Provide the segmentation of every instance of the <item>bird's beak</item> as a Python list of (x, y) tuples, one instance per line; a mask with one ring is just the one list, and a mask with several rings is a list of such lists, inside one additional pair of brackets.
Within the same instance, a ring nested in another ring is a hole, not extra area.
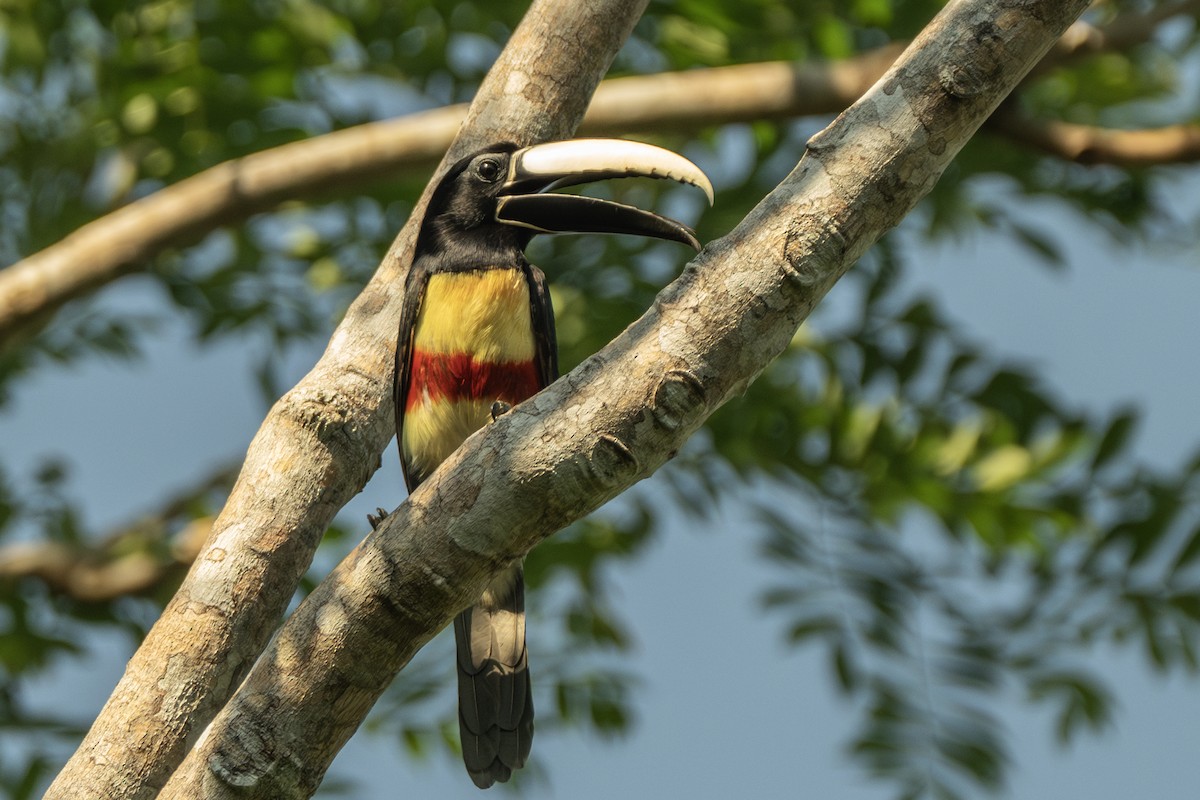
[(703, 189), (711, 205), (714, 198), (712, 185), (702, 171), (686, 158), (657, 146), (624, 140), (580, 139), (539, 144), (516, 151), (510, 159), (508, 176), (500, 191), (495, 214), (497, 221), (530, 229), (542, 233), (623, 233), (676, 241), (700, 250), (700, 243), (691, 229), (682, 223), (627, 205), (585, 196), (545, 193), (549, 190), (606, 179), (624, 177), (647, 177), (673, 180)]

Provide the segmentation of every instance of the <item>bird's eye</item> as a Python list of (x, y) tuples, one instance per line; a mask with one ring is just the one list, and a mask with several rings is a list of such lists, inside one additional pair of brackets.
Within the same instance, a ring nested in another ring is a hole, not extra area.
[(501, 167), (498, 161), (494, 159), (488, 158), (481, 161), (477, 167), (477, 174), (485, 181), (489, 183), (496, 181), (501, 175)]

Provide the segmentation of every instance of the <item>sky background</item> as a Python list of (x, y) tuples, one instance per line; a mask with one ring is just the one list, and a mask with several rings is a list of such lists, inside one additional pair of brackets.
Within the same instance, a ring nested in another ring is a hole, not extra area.
[[(546, 780), (523, 787), (527, 797), (836, 798), (840, 800), (881, 800), (894, 796), (892, 785), (873, 782), (843, 754), (844, 744), (858, 723), (858, 708), (836, 693), (822, 647), (790, 649), (783, 640), (784, 619), (764, 613), (758, 600), (772, 573), (758, 554), (758, 532), (729, 509), (707, 527), (676, 525), (657, 538), (642, 558), (609, 573), (613, 602), (637, 640), (623, 666), (639, 680), (633, 691), (635, 722), (628, 737), (608, 742), (577, 730), (538, 731), (532, 759), (547, 770)], [(1162, 244), (1119, 246), (1055, 206), (1024, 203), (1026, 220), (1056, 239), (1066, 254), (1066, 268), (1055, 272), (1001, 236), (982, 235), (932, 248), (902, 229), (910, 290), (937, 295), (945, 311), (994, 354), (1027, 362), (1065, 401), (1099, 414), (1136, 402), (1146, 415), (1134, 448), (1145, 461), (1169, 469), (1200, 445), (1196, 414), (1196, 311), (1200, 287), (1197, 253)], [(7, 466), (19, 475), (48, 455), (64, 455), (71, 467), (71, 491), (84, 503), (92, 530), (118, 524), (242, 452), (265, 413), (250, 371), (255, 348), (234, 340), (201, 351), (183, 323), (167, 325), (136, 364), (93, 361), (67, 372), (48, 367), (16, 387), (14, 400), (0, 419), (0, 437)], [(1050, 710), (1029, 708), (1014, 691), (1001, 709), (1013, 761), (1004, 798), (1195, 800), (1200, 787), (1200, 680), (1158, 675), (1146, 665), (1140, 645), (1118, 650), (1104, 645), (1087, 654), (1086, 663), (1114, 691), (1118, 701), (1112, 726), (1098, 736), (1081, 735), (1066, 749), (1055, 741)], [(334, 763), (329, 779), (354, 779), (357, 798), (416, 796), (478, 798), (457, 759), (439, 755), (416, 764), (384, 737), (358, 734)], [(65, 661), (29, 688), (28, 704), (92, 719), (119, 676), (130, 653), (125, 639), (96, 637), (85, 660)], [(401, 497), (399, 468), (389, 447), (379, 474), (346, 511), (356, 521), (377, 505), (393, 507)], [(103, 294), (106, 305), (134, 310), (161, 307), (152, 286), (135, 278), (118, 283)], [(1172, 204), (1182, 219), (1195, 218), (1200, 199), (1200, 172), (1183, 170)], [(324, 343), (293, 353), (282, 369), (290, 386), (317, 359)], [(837, 311), (839, 288), (826, 300)], [(444, 637), (433, 645), (449, 654)]]

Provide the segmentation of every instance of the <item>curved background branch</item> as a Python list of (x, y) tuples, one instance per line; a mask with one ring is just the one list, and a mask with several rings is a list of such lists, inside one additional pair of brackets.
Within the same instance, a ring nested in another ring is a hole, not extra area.
[(1005, 110), (996, 114), (990, 122), (990, 127), (1027, 146), (1064, 160), (1085, 164), (1107, 164), (1128, 167), (1142, 167), (1173, 163), (1188, 163), (1200, 160), (1200, 125), (1182, 124), (1150, 129), (1133, 130), (1113, 129), (1033, 118), (1014, 110)]
[(435, 165), (461, 124), (465, 106), (452, 106), (388, 121), (359, 126), (284, 145), (218, 165), (158, 191), (84, 225), (59, 242), (0, 271), (0, 350), (20, 332), (38, 325), (63, 304), (124, 275), (147, 268), (149, 260), (167, 248), (189, 243), (217, 228), (271, 208), (284, 201), (343, 186), (357, 185), (395, 170)]
[(843, 273), (930, 190), (955, 154), (1086, 4), (1086, 0), (958, 0), (948, 5), (872, 90), (814, 139), (798, 168), (729, 235), (708, 247), (658, 298), (651, 309), (601, 352), (470, 439), (301, 604), (164, 790), (161, 798), (269, 798), (312, 794), (332, 759), (400, 668), (503, 568), (543, 539), (658, 469), (725, 400), (738, 393), (787, 346), (801, 322)]
[[(190, 243), (211, 230), (272, 208), (284, 201), (378, 181), (400, 171), (432, 168), (444, 154), (461, 125), (468, 106), (461, 104), (353, 127), (274, 148), (224, 163), (161, 190), (91, 222), (55, 244), (0, 271), (0, 346), (59, 306), (121, 276), (145, 268), (151, 258), (169, 247)], [(699, 126), (773, 117), (836, 113), (858, 98), (898, 55), (903, 46), (888, 46), (854, 59), (826, 64), (796, 65), (778, 62), (615, 79), (602, 84), (581, 126), (581, 132), (596, 135), (642, 131), (692, 130)]]
[[(295, 199), (377, 181), (398, 171), (431, 168), (449, 146), (467, 110), (463, 104), (340, 130), (226, 162), (166, 188), (89, 223), (57, 243), (0, 271), (0, 348), (47, 319), (60, 306), (122, 276), (145, 268), (151, 259), (166, 248), (190, 243), (208, 232)], [(601, 83), (579, 132), (598, 135), (635, 132), (684, 130), (741, 121), (837, 113), (856, 100), (893, 62), (905, 45), (897, 42), (840, 62), (795, 64), (772, 62), (614, 79)], [(1200, 0), (1180, 0), (1141, 14), (1122, 15), (1105, 27), (1076, 22), (1037, 68), (1039, 73), (1068, 62), (1102, 52), (1128, 48), (1151, 39), (1163, 22), (1176, 16), (1200, 14)]]
[(1150, 40), (1163, 22), (1178, 16), (1200, 16), (1200, 0), (1175, 0), (1175, 2), (1164, 2), (1151, 6), (1147, 11), (1127, 11), (1119, 14), (1107, 25), (1099, 26), (1080, 21), (1075, 22), (1056, 43), (1046, 60), (1034, 69), (1033, 73), (1039, 73), (1064, 61), (1101, 53), (1124, 50)]

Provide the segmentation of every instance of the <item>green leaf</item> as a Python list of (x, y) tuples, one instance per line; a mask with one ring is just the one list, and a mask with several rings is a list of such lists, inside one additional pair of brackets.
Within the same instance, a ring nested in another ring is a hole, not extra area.
[(1130, 408), (1117, 414), (1110, 423), (1101, 439), (1091, 463), (1091, 472), (1097, 472), (1125, 450), (1138, 420), (1137, 413)]
[(1200, 554), (1200, 525), (1192, 529), (1185, 544), (1179, 552), (1170, 570), (1171, 575), (1178, 572), (1182, 569), (1193, 565)]
[(1012, 231), (1019, 241), (1043, 259), (1047, 265), (1060, 270), (1066, 267), (1066, 259), (1057, 243), (1048, 235), (1028, 226), (1014, 221), (1009, 222)]

